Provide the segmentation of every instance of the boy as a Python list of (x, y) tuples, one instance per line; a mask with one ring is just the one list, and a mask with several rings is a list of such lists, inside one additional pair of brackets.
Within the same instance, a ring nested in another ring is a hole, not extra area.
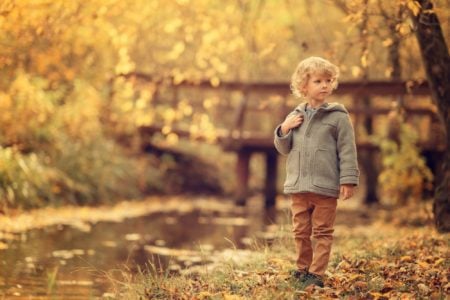
[[(338, 68), (327, 60), (317, 57), (310, 57), (300, 62), (292, 76), (291, 89), (294, 95), (307, 101), (297, 106), (275, 130), (274, 144), (279, 153), (288, 156), (286, 164), (287, 175), (284, 185), (284, 192), (291, 195), (291, 203), (293, 231), (298, 254), (296, 264), (298, 269), (291, 274), (305, 287), (312, 284), (323, 288), (323, 277), (329, 261), (334, 229), (333, 229), (338, 198), (347, 199), (353, 196), (354, 188), (359, 183), (359, 173), (354, 133), (348, 112), (343, 105), (336, 103), (326, 103), (326, 99), (337, 86), (337, 81), (339, 74)], [(311, 244), (311, 236), (315, 243)]]

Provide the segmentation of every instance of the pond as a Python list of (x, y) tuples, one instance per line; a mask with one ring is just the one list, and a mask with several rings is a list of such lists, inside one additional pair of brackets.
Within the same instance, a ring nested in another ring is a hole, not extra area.
[[(186, 203), (180, 204), (183, 209), (161, 210), (157, 209), (142, 216), (111, 221), (91, 222), (75, 222), (69, 225), (55, 224), (38, 229), (33, 229), (20, 233), (9, 234), (8, 241), (3, 240), (4, 249), (0, 250), (0, 296), (13, 299), (28, 299), (32, 296), (42, 299), (52, 298), (65, 299), (93, 299), (110, 296), (109, 290), (114, 271), (126, 270), (134, 272), (139, 268), (146, 269), (176, 271), (183, 268), (204, 262), (204, 255), (212, 255), (221, 250), (233, 248), (244, 249), (252, 246), (253, 241), (270, 242), (277, 230), (277, 224), (286, 224), (290, 217), (286, 206), (270, 212), (263, 210), (262, 199), (251, 199), (246, 208), (232, 206), (232, 202), (219, 199), (208, 199), (207, 204), (197, 205), (196, 199), (186, 199), (192, 203), (186, 208)], [(109, 214), (105, 209), (104, 214)]]

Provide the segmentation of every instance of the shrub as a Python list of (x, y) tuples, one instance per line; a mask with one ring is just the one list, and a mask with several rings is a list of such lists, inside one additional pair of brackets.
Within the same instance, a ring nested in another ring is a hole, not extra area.
[(391, 205), (402, 205), (412, 201), (417, 201), (421, 199), (424, 189), (430, 189), (433, 176), (430, 170), (426, 165), (424, 158), (420, 155), (420, 151), (417, 146), (418, 136), (416, 132), (407, 124), (401, 124), (399, 134), (399, 142), (386, 138), (380, 137), (374, 138), (375, 143), (379, 145), (381, 150), (382, 166), (382, 170), (378, 178), (378, 183), (381, 193), (380, 201), (384, 204)]

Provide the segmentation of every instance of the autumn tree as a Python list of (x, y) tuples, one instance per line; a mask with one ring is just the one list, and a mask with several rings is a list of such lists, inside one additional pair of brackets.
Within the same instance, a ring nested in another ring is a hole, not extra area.
[[(112, 139), (105, 136), (101, 116), (104, 103), (103, 96), (108, 78), (127, 67), (127, 40), (123, 38), (123, 31), (113, 24), (112, 19), (123, 12), (125, 6), (117, 1), (93, 1), (88, 4), (80, 1), (22, 1), (6, 0), (0, 2), (0, 96), (0, 107), (2, 111), (0, 118), (0, 155), (2, 163), (0, 167), (0, 210), (10, 207), (34, 207), (58, 203), (92, 204), (109, 199), (111, 195), (127, 195), (135, 189), (129, 179), (134, 178), (131, 160), (125, 160)], [(118, 188), (126, 180), (129, 184), (127, 189)]]
[(433, 99), (439, 110), (439, 114), (446, 132), (446, 140), (447, 146), (442, 163), (442, 173), (438, 178), (438, 182), (435, 191), (434, 209), (436, 227), (440, 231), (446, 232), (450, 231), (450, 152), (449, 150), (450, 142), (450, 61), (449, 52), (439, 20), (434, 10), (432, 0), (419, 0), (414, 2), (415, 6), (411, 7), (412, 17), (414, 22), (416, 35), (419, 45)]

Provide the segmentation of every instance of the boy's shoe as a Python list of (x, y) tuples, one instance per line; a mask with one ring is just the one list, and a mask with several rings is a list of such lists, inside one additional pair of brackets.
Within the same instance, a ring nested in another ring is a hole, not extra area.
[(301, 282), (303, 282), (309, 273), (305, 270), (301, 270), (295, 269), (297, 270), (292, 270), (290, 273), (290, 275), (292, 278)]
[(304, 287), (305, 288), (311, 285), (315, 285), (319, 287), (323, 288), (324, 286), (323, 280), (321, 276), (310, 273), (306, 273), (308, 274), (305, 276), (303, 281)]

